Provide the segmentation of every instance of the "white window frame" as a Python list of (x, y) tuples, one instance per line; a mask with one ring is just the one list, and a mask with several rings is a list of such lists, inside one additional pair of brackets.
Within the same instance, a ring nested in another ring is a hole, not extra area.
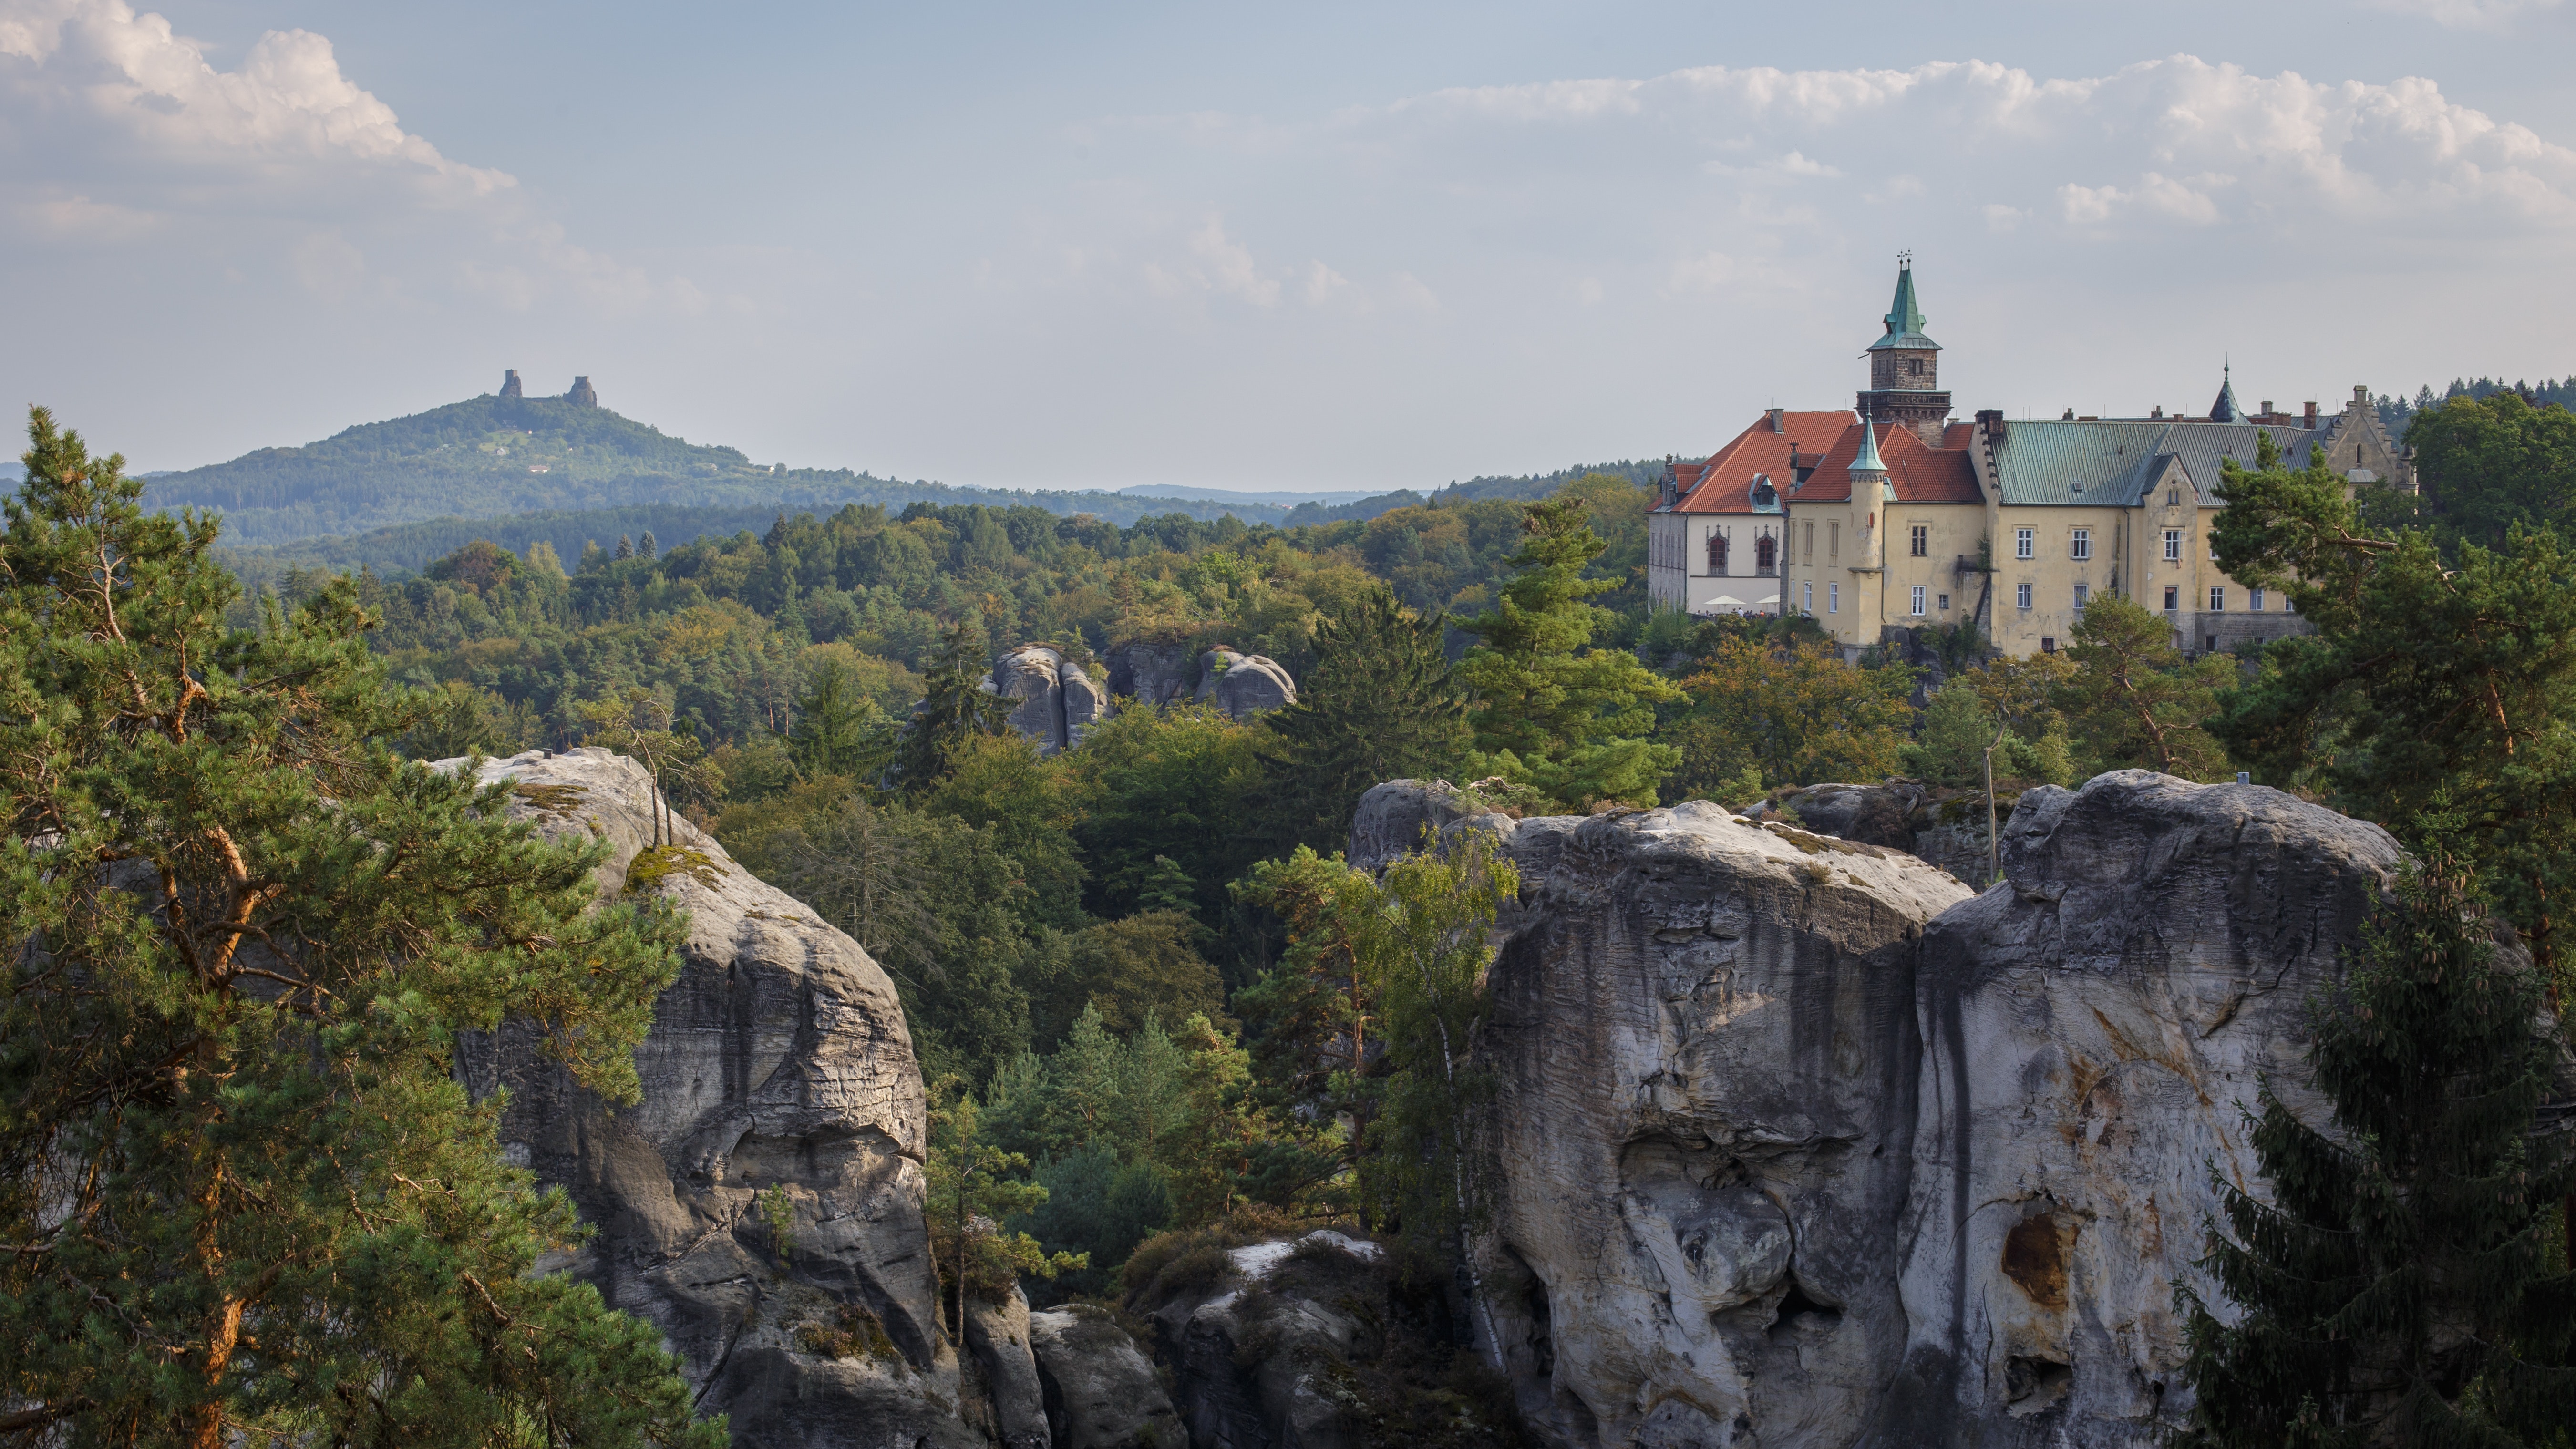
[(2090, 595), (2089, 583), (2084, 582), (2077, 582), (2074, 586), (2074, 607), (2079, 612), (2086, 608), (2089, 603)]
[(2247, 612), (2261, 613), (2265, 611), (2266, 598), (2266, 591), (2261, 588), (2248, 588)]
[(2164, 529), (2164, 559), (2169, 562), (2180, 562), (2182, 558), (2183, 538), (2183, 529)]
[(2070, 558), (2076, 561), (2089, 561), (2092, 555), (2090, 531), (2089, 527), (2077, 527), (2072, 530), (2070, 540)]
[(2027, 582), (2016, 585), (2016, 604), (2018, 609), (2028, 612), (2033, 606), (2033, 585)]
[(1926, 617), (1926, 600), (1927, 590), (1925, 586), (1912, 586), (1910, 593), (1911, 617)]
[[(1813, 589), (1812, 582), (1802, 583), (1802, 612), (1812, 615), (1813, 611)], [(1812, 525), (1808, 526), (1812, 531)]]
[(2035, 555), (2035, 528), (2024, 527), (2015, 529), (2015, 558), (2020, 559), (2032, 559)]
[(1839, 582), (1829, 582), (1828, 591), (1828, 614), (1835, 614), (1839, 612)]
[(2226, 612), (2224, 605), (2224, 586), (2211, 586), (2209, 592), (2207, 613), (2222, 613)]

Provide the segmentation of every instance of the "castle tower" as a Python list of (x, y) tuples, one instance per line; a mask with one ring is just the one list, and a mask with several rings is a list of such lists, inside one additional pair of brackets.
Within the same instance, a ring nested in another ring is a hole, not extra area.
[(1884, 566), (1885, 505), (1895, 499), (1874, 435), (1876, 426), (1864, 420), (1862, 441), (1856, 457), (1848, 469), (1852, 502), (1867, 509), (1859, 568), (1874, 571)]
[(566, 400), (575, 406), (598, 406), (598, 396), (588, 377), (584, 375), (575, 377), (571, 390), (566, 394)]
[(1927, 444), (1938, 446), (1950, 411), (1951, 395), (1938, 389), (1937, 356), (1941, 347), (1921, 331), (1926, 320), (1917, 305), (1909, 257), (1901, 259), (1892, 308), (1883, 320), (1885, 333), (1867, 349), (1871, 386), (1858, 394), (1857, 410), (1865, 421), (1905, 426)]
[(498, 395), (503, 398), (519, 398), (524, 395), (520, 376), (514, 368), (506, 371), (504, 383)]

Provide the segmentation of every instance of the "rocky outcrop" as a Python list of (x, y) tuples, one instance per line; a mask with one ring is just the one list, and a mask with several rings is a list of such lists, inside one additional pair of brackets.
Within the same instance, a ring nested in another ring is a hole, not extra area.
[(1285, 669), (1263, 655), (1246, 656), (1224, 647), (1207, 650), (1199, 656), (1199, 680), (1194, 698), (1201, 703), (1212, 703), (1237, 720), (1247, 720), (1255, 715), (1296, 703), (1295, 685)]
[(966, 1316), (966, 1337), (982, 1368), (991, 1406), (995, 1436), (1003, 1449), (1049, 1449), (1051, 1437), (1045, 1406), (1045, 1397), (1031, 1343), (1031, 1313), (1025, 1296), (1015, 1286), (1005, 1302), (993, 1303), (970, 1299)]
[(689, 913), (680, 977), (659, 999), (650, 1032), (635, 1054), (644, 1098), (613, 1110), (576, 1089), (517, 1026), (462, 1045), (459, 1075), (478, 1096), (509, 1090), (498, 1132), (510, 1157), (568, 1193), (596, 1232), (561, 1269), (593, 1281), (611, 1304), (650, 1321), (680, 1357), (702, 1413), (730, 1413), (736, 1445), (853, 1449), (985, 1445), (960, 1418), (961, 1366), (939, 1329), (923, 1212), (924, 1089), (892, 982), (857, 944), (797, 901), (737, 868), (713, 840), (677, 819), (675, 844), (651, 850), (654, 792), (641, 765), (595, 748), (559, 755), (534, 752), (483, 764), (482, 779), (512, 783), (516, 813), (550, 837), (598, 835), (615, 849), (600, 875), (603, 896), (657, 895)]
[(1001, 655), (980, 687), (1018, 703), (1007, 719), (1012, 728), (1036, 742), (1042, 754), (1051, 755), (1079, 743), (1090, 728), (1106, 720), (1114, 710), (1109, 699), (1080, 664), (1048, 646), (1025, 645)]
[(1160, 706), (1179, 701), (1213, 704), (1238, 721), (1296, 702), (1295, 682), (1284, 667), (1262, 655), (1245, 655), (1224, 645), (1192, 654), (1184, 644), (1135, 641), (1115, 646), (1106, 655), (1109, 693)]
[[(1983, 791), (1943, 788), (1900, 778), (1876, 785), (1834, 783), (1785, 788), (1745, 810), (1756, 819), (1778, 818), (1814, 833), (1906, 851), (1944, 869), (1966, 883), (1992, 879), (1986, 801)], [(1999, 788), (1994, 802), (1997, 823), (2010, 815), (2021, 792), (2016, 788)]]
[(1188, 1438), (1153, 1367), (1128, 1334), (1098, 1308), (1081, 1305), (1030, 1314), (1029, 1335), (1043, 1389), (1046, 1417), (1057, 1449), (1180, 1449)]
[(2299, 1078), (2306, 997), (2329, 978), (2398, 857), (2385, 833), (2274, 791), (2126, 772), (2023, 796), (2003, 835), (2007, 882), (1979, 896), (1910, 854), (1695, 805), (1579, 819), (1469, 815), (1454, 791), (1403, 781), (1362, 800), (1351, 856), (1372, 860), (1432, 832), (1489, 831), (1523, 874), (1489, 981), (1496, 1212), (1479, 1268), (1516, 1398), (1533, 1429), (1562, 1446), (2138, 1445), (2154, 1444), (2184, 1407), (2171, 1286), (2195, 1281), (2210, 1162), (2246, 1181), (2254, 1174), (2239, 1115), (2265, 1072), (2284, 1089)]
[(2148, 1445), (2185, 1405), (2172, 1284), (2186, 1280), (2212, 1302), (2224, 1301), (2198, 1269), (2213, 1169), (2241, 1182), (2258, 1180), (2243, 1115), (2265, 1078), (2297, 1109), (2318, 1118), (2324, 1105), (2304, 1090), (2310, 998), (2330, 981), (2400, 857), (2386, 832), (2260, 786), (2200, 786), (2138, 770), (2099, 776), (2076, 792), (2046, 787), (2025, 793), (2001, 840), (2007, 883), (1942, 916), (1926, 934), (1915, 987), (1923, 1058), (1902, 1278), (1909, 1346), (1888, 1400), (1880, 1442), (1899, 1443), (1893, 1426), (1919, 1415), (1956, 1425), (1958, 1443)]

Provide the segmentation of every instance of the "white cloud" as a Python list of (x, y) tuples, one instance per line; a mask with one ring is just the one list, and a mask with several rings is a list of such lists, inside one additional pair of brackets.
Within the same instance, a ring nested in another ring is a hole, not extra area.
[(433, 296), (520, 312), (558, 299), (594, 315), (697, 310), (706, 302), (695, 287), (573, 243), (538, 213), (508, 172), (459, 162), (404, 125), (390, 106), (343, 72), (328, 38), (303, 30), (270, 31), (248, 46), (235, 68), (217, 69), (201, 43), (178, 34), (167, 19), (118, 0), (0, 0), (0, 127), (41, 119), (49, 145), (0, 152), (0, 183), (49, 198), (15, 208), (24, 228), (47, 238), (129, 239), (180, 223), (194, 253), (261, 261), (282, 255), (301, 290), (336, 305), (370, 297), (417, 307)]
[(1304, 301), (1310, 307), (1324, 305), (1337, 293), (1348, 287), (1348, 279), (1321, 261), (1317, 260), (1310, 263), (1303, 289)]
[(2447, 28), (2490, 30), (2501, 30), (2524, 15), (2549, 11), (2557, 7), (2562, 0), (2373, 0), (2374, 8), (2424, 18)]

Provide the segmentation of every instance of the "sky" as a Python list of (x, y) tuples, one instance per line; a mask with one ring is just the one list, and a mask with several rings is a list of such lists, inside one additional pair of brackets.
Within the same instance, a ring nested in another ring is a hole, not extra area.
[(609, 408), (771, 462), (997, 487), (1385, 488), (1716, 448), (1766, 406), (1848, 407), (1905, 252), (1960, 416), (2205, 410), (2228, 362), (2243, 401), (2297, 405), (2469, 376), (2576, 372), (2576, 89), (2563, 83), (2576, 0), (1890, 4), (987, 4), (346, 3), (342, 0), (0, 0), (0, 396), (44, 405), (140, 470), (194, 466), (495, 390), (508, 367), (544, 394), (587, 374)]

